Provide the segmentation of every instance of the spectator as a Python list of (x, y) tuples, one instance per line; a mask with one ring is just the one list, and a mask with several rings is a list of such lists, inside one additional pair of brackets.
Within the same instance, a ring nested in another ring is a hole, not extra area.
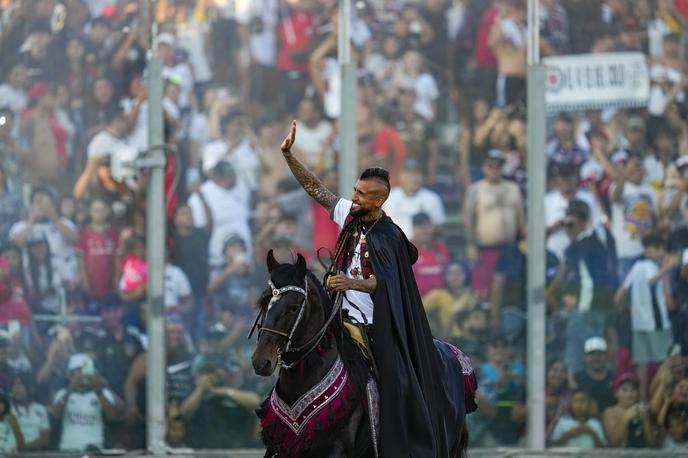
[(143, 350), (140, 334), (135, 328), (129, 327), (125, 328), (123, 323), (124, 311), (122, 304), (115, 300), (103, 304), (100, 310), (103, 331), (99, 336), (95, 354), (95, 364), (110, 388), (118, 398), (124, 399), (124, 386), (129, 369), (136, 358)]
[[(392, 120), (390, 110), (380, 109), (375, 112), (367, 107), (359, 107), (359, 121), (364, 128), (368, 135), (359, 138), (359, 143), (365, 140), (370, 140), (371, 153), (370, 158), (372, 162), (367, 165), (373, 166), (381, 166), (389, 170), (390, 174), (390, 182), (393, 187), (398, 185), (400, 180), (400, 170), (405, 162), (407, 154), (406, 146), (402, 139), (400, 134), (391, 124)], [(420, 171), (424, 175), (424, 169)]]
[[(244, 240), (248, 252), (251, 253), (250, 232), (248, 225), (249, 212), (248, 203), (248, 196), (245, 189), (238, 184), (234, 169), (229, 162), (221, 160), (212, 168), (212, 179), (202, 184), (197, 194), (202, 194), (207, 206), (210, 210), (209, 214), (213, 222), (208, 251), (209, 255), (209, 264), (211, 268), (217, 268), (223, 265), (224, 261), (223, 251), (225, 239), (231, 234), (236, 233)], [(198, 195), (194, 193), (189, 200), (189, 206), (192, 211), (195, 227), (205, 227), (207, 221), (205, 207)]]
[(424, 70), (423, 59), (422, 55), (418, 51), (410, 50), (404, 54), (395, 74), (393, 78), (393, 86), (397, 91), (402, 90), (413, 90), (416, 96), (415, 102), (413, 106), (415, 112), (424, 119), (430, 122), (435, 118), (436, 110), (436, 102), (440, 94), (435, 78), (429, 73)]
[(402, 89), (397, 97), (398, 109), (398, 114), (393, 125), (394, 129), (398, 132), (405, 144), (407, 157), (414, 160), (423, 165), (426, 182), (430, 185), (436, 185), (438, 162), (438, 145), (435, 139), (434, 124), (428, 121), (416, 113), (413, 108), (416, 98), (415, 89)]
[(207, 363), (196, 376), (196, 388), (181, 404), (181, 414), (190, 424), (190, 443), (197, 448), (220, 449), (249, 447), (255, 443), (255, 431), (256, 419), (253, 411), (261, 405), (257, 393), (239, 389), (236, 383), (231, 383), (233, 377), (226, 368)]
[(657, 206), (657, 197), (650, 187), (644, 184), (645, 170), (639, 157), (630, 157), (623, 171), (610, 188), (612, 205), (612, 221), (611, 230), (616, 242), (618, 261), (618, 278), (625, 278), (634, 262), (642, 255), (643, 249), (641, 241), (643, 235), (647, 234), (654, 225)]
[(232, 111), (221, 118), (221, 126), (222, 138), (207, 145), (203, 151), (202, 156), (203, 171), (208, 175), (218, 163), (224, 160), (230, 164), (235, 172), (237, 185), (247, 193), (254, 193), (257, 189), (257, 175), (260, 169), (260, 162), (253, 145), (246, 135), (246, 128), (243, 114), (238, 111)]
[(10, 411), (11, 405), (9, 397), (3, 389), (0, 393), (0, 430), (2, 433), (0, 443), (0, 452), (5, 453), (16, 453), (24, 448), (24, 439), (20, 427), (14, 414)]
[(677, 260), (666, 254), (664, 249), (665, 241), (656, 235), (650, 234), (643, 237), (644, 259), (639, 260), (634, 264), (622, 285), (617, 292), (615, 299), (617, 306), (622, 306), (625, 297), (630, 292), (633, 339), (633, 360), (637, 367), (637, 374), (639, 382), (639, 395), (641, 400), (647, 400), (649, 383), (648, 365), (661, 362), (666, 356), (668, 351), (672, 344), (672, 332), (667, 310), (665, 287), (668, 281), (667, 273), (677, 265)]
[(11, 227), (15, 225), (21, 219), (21, 215), (23, 211), (23, 205), (21, 197), (21, 189), (14, 188), (4, 168), (0, 165), (0, 221), (0, 241), (7, 241)]
[(119, 238), (116, 231), (109, 222), (110, 209), (106, 202), (98, 197), (91, 201), (89, 211), (89, 224), (82, 229), (77, 245), (77, 249), (80, 255), (82, 290), (87, 296), (86, 310), (92, 313), (98, 313), (103, 304), (112, 300), (117, 280), (116, 253), (119, 248)]
[(483, 173), (485, 178), (472, 184), (467, 191), (464, 207), (464, 217), (467, 245), (466, 253), (473, 266), (472, 287), (481, 298), (486, 299), (499, 257), (504, 246), (515, 243), (522, 230), (524, 223), (524, 208), (520, 190), (516, 184), (502, 179), (501, 172), (506, 157), (500, 150), (491, 150), (483, 163)]
[(574, 129), (573, 120), (569, 114), (565, 113), (560, 113), (556, 119), (554, 127), (555, 136), (548, 143), (546, 148), (548, 161), (553, 166), (565, 165), (573, 166), (578, 169), (587, 159), (587, 155), (577, 143), (575, 136)]
[(399, 177), (399, 186), (393, 187), (383, 208), (388, 214), (403, 231), (409, 239), (413, 239), (412, 216), (421, 212), (427, 213), (432, 223), (437, 226), (444, 224), (446, 216), (443, 204), (440, 198), (435, 192), (423, 187), (423, 177), (420, 164), (411, 159), (405, 162)]
[(542, 3), (542, 11), (540, 19), (540, 31), (542, 38), (540, 41), (541, 52), (545, 55), (561, 55), (567, 53), (569, 46), (569, 26), (568, 15), (566, 10), (560, 1), (556, 0), (544, 0)]
[(51, 430), (47, 409), (44, 405), (34, 400), (34, 386), (28, 374), (20, 374), (15, 377), (12, 387), (11, 393), (12, 401), (11, 412), (15, 417), (24, 440), (24, 445), (21, 451), (40, 451), (45, 449), (49, 445)]
[(592, 228), (598, 228), (601, 223), (602, 213), (596, 198), (592, 193), (579, 187), (579, 181), (578, 170), (574, 165), (563, 164), (556, 167), (554, 171), (556, 188), (545, 195), (545, 222), (547, 226), (547, 248), (560, 258), (571, 242), (564, 227), (566, 211), (572, 201), (576, 200), (585, 202), (590, 210), (590, 221)]
[(0, 84), (0, 107), (6, 107), (10, 110), (12, 114), (18, 116), (26, 108), (28, 101), (27, 99), (26, 88), (28, 81), (28, 71), (27, 66), (20, 62), (13, 65), (8, 74), (6, 82)]
[[(193, 313), (193, 300), (191, 287), (188, 279), (182, 269), (171, 263), (169, 253), (165, 264), (164, 299), (166, 313), (170, 314), (181, 315)], [(187, 322), (185, 329), (188, 333), (194, 331)]]
[(470, 184), (483, 178), (482, 167), (485, 157), (490, 149), (490, 135), (496, 125), (504, 115), (502, 110), (496, 109), (490, 110), (490, 106), (486, 100), (478, 99), (472, 103), (471, 111), (465, 123), (459, 145), (459, 181), (463, 188), (467, 189)]
[(179, 62), (176, 55), (177, 44), (175, 36), (169, 33), (160, 33), (156, 39), (158, 55), (163, 65), (162, 77), (167, 80), (174, 78), (178, 79), (178, 83), (180, 92), (179, 99), (179, 107), (183, 110), (188, 110), (191, 105), (193, 99), (195, 99), (194, 92), (194, 76), (192, 70), (186, 62)]
[(412, 216), (413, 232), (414, 236), (412, 241), (418, 249), (418, 259), (413, 266), (414, 275), (418, 285), (419, 293), (423, 296), (432, 290), (444, 286), (444, 271), (450, 260), (449, 252), (445, 244), (438, 238), (437, 229), (433, 224), (430, 217), (427, 213), (422, 212)]
[(557, 424), (560, 418), (570, 412), (569, 408), (571, 395), (568, 384), (567, 369), (563, 360), (559, 359), (553, 359), (548, 362), (546, 370), (545, 403), (546, 435), (547, 440), (551, 441), (553, 429)]
[(685, 416), (682, 411), (675, 410), (667, 413), (667, 420), (666, 435), (661, 447), (664, 450), (684, 450), (688, 449), (688, 424), (686, 421)]
[(590, 225), (590, 209), (584, 201), (574, 200), (569, 204), (564, 222), (566, 232), (572, 242), (565, 251), (562, 262), (556, 276), (548, 288), (549, 295), (556, 294), (562, 285), (571, 293), (574, 299), (571, 304), (565, 304), (571, 311), (566, 328), (566, 363), (574, 373), (583, 368), (583, 344), (587, 338), (604, 334), (606, 321), (617, 284), (617, 279), (614, 271), (615, 255), (611, 239), (601, 240), (599, 235)]
[(614, 393), (617, 403), (603, 411), (603, 424), (610, 446), (615, 447), (642, 448), (652, 446), (653, 437), (647, 405), (639, 402), (638, 383), (632, 374), (621, 374), (614, 380)]
[(570, 405), (570, 414), (561, 417), (554, 428), (552, 435), (552, 444), (557, 446), (574, 447), (587, 450), (604, 447), (606, 443), (605, 435), (602, 424), (598, 419), (592, 416), (591, 399), (585, 391), (579, 390), (574, 390), (571, 396)]
[(60, 421), (61, 427), (61, 433), (59, 447), (59, 451), (84, 451), (88, 449), (103, 449), (105, 442), (105, 419), (111, 420), (117, 415), (120, 403), (108, 388), (105, 380), (95, 372), (92, 360), (84, 354), (77, 354), (70, 357), (68, 365), (69, 387), (58, 391), (50, 411), (54, 418)]
[[(614, 389), (615, 373), (607, 366), (607, 342), (601, 337), (590, 337), (585, 342), (584, 347), (585, 357), (584, 364), (584, 369), (575, 373), (571, 384), (573, 389), (580, 389), (589, 394), (594, 402), (594, 412), (599, 413), (614, 405)], [(607, 436), (611, 440), (611, 436)]]
[(64, 297), (63, 281), (58, 267), (51, 259), (51, 252), (45, 237), (39, 233), (34, 233), (27, 239), (25, 275), (27, 282), (27, 300), (32, 312), (39, 314), (53, 314), (58, 313)]
[(104, 158), (109, 158), (126, 145), (124, 137), (128, 130), (127, 120), (121, 111), (113, 111), (108, 114), (104, 121), (104, 128), (97, 133), (91, 140), (88, 145), (87, 154), (89, 160), (96, 160)]
[(496, 91), (496, 106), (501, 107), (508, 105), (525, 103), (526, 89), (526, 55), (527, 47), (525, 6), (522, 0), (507, 0), (503, 15), (499, 16), (494, 25), (490, 30), (488, 41), (488, 45), (496, 57), (498, 65), (498, 73)]
[(470, 288), (468, 274), (465, 266), (459, 263), (450, 263), (442, 268), (443, 274), (443, 282), (441, 286), (428, 292), (423, 297), (423, 305), (431, 320), (435, 325), (433, 329), (436, 337), (452, 341), (464, 334), (460, 329), (458, 317), (461, 313), (471, 309), (476, 306), (478, 299)]
[(311, 99), (303, 99), (299, 105), (298, 113), (299, 127), (299, 136), (295, 142), (294, 147), (294, 151), (303, 159), (310, 170), (322, 171), (327, 165), (325, 153), (333, 132), (332, 124), (328, 121), (323, 119), (319, 106)]
[(112, 119), (112, 115), (118, 111), (118, 105), (114, 97), (114, 89), (112, 81), (106, 77), (100, 77), (94, 81), (85, 108), (85, 114), (87, 121), (88, 128), (87, 135), (90, 139), (106, 127), (108, 120)]
[(208, 292), (213, 295), (214, 301), (214, 313), (217, 314), (221, 304), (226, 303), (231, 305), (235, 313), (243, 315), (249, 302), (249, 286), (251, 269), (245, 244), (240, 236), (236, 235), (232, 235), (225, 241), (224, 246), (223, 253), (225, 261), (224, 266), (212, 273), (208, 288)]
[(496, 96), (497, 64), (497, 59), (492, 49), (490, 38), (494, 27), (500, 20), (504, 6), (504, 0), (492, 0), (480, 18), (475, 41), (474, 54), (474, 59), (476, 66), (476, 78), (480, 87), (480, 97), (485, 99), (491, 105), (495, 102)]

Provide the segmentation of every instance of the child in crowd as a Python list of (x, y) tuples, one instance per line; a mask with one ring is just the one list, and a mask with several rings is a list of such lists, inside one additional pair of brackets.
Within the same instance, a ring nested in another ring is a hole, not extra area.
[(652, 446), (653, 433), (647, 406), (639, 401), (639, 386), (635, 375), (628, 373), (618, 375), (614, 382), (614, 395), (617, 401), (615, 405), (608, 408), (603, 412), (603, 422), (605, 433), (611, 447), (620, 448), (642, 448)]
[(686, 418), (686, 410), (676, 409), (668, 412), (666, 419), (666, 434), (661, 448), (665, 450), (688, 450), (688, 418)]
[(655, 234), (648, 234), (642, 238), (644, 253), (644, 258), (637, 261), (632, 267), (622, 285), (617, 291), (615, 299), (617, 306), (621, 306), (630, 290), (632, 326), (632, 347), (633, 359), (637, 366), (637, 375), (639, 380), (640, 400), (647, 400), (648, 394), (648, 365), (661, 363), (665, 358), (673, 340), (671, 325), (669, 319), (665, 292), (668, 279), (668, 273), (677, 265), (677, 261), (665, 253), (665, 241), (659, 236)]
[(560, 418), (555, 426), (551, 437), (552, 445), (570, 447), (574, 447), (587, 450), (605, 446), (606, 440), (601, 422), (596, 418), (591, 415), (592, 411), (592, 402), (590, 397), (585, 391), (579, 390), (574, 390), (571, 396), (569, 407), (569, 413), (564, 415)]

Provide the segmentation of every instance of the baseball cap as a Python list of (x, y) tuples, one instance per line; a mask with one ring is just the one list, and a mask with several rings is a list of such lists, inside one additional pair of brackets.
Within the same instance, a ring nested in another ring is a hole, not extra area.
[(156, 41), (158, 45), (162, 44), (166, 44), (170, 46), (175, 46), (176, 44), (176, 40), (174, 36), (172, 34), (168, 33), (162, 33), (157, 36)]
[(424, 212), (420, 212), (415, 214), (412, 216), (412, 225), (415, 226), (423, 225), (429, 223), (431, 223), (431, 219), (429, 215)]
[(86, 367), (92, 366), (93, 362), (91, 358), (87, 355), (82, 353), (71, 355), (68, 361), (67, 367), (67, 371), (71, 373), (73, 371), (78, 369), (82, 369)]
[(504, 162), (506, 158), (505, 154), (500, 150), (498, 149), (492, 149), (487, 153), (486, 160), (494, 160)]
[(607, 344), (605, 339), (601, 337), (590, 337), (585, 341), (584, 348), (584, 353), (601, 352), (606, 352), (608, 349)]
[(626, 121), (625, 125), (625, 129), (629, 130), (638, 131), (645, 131), (646, 127), (643, 119), (637, 116), (632, 116)]
[(635, 375), (631, 373), (622, 373), (617, 376), (614, 381), (613, 388), (615, 390), (625, 383), (631, 383), (637, 387), (638, 385), (638, 381)]
[(28, 99), (32, 101), (42, 97), (47, 94), (50, 90), (49, 86), (44, 82), (40, 81), (35, 83), (28, 89), (27, 94)]

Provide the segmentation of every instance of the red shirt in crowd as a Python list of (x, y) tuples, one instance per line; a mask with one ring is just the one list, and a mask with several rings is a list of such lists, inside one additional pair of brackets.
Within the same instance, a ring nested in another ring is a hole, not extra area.
[(89, 295), (94, 298), (103, 298), (114, 291), (114, 281), (115, 254), (118, 247), (118, 235), (114, 228), (108, 227), (104, 232), (100, 233), (87, 226), (81, 231), (79, 240), (77, 244), (77, 250), (81, 254), (84, 264), (85, 270), (90, 288)]
[(291, 16), (285, 19), (280, 22), (278, 31), (281, 45), (278, 56), (278, 68), (283, 71), (298, 71), (304, 73), (308, 72), (309, 66), (308, 53), (304, 53), (301, 57), (295, 60), (291, 54), (296, 53), (304, 52), (310, 47), (311, 41), (318, 27), (317, 14), (310, 11), (295, 11)]
[(390, 185), (397, 186), (401, 168), (405, 161), (407, 153), (405, 144), (398, 131), (389, 126), (383, 126), (377, 133), (372, 140), (372, 148), (373, 152), (378, 159), (382, 159), (388, 162), (390, 177)]
[(442, 242), (436, 241), (430, 249), (425, 250), (417, 246), (418, 250), (418, 259), (413, 266), (413, 269), (419, 291), (422, 296), (434, 289), (443, 288), (445, 287), (443, 267), (449, 264), (450, 258), (447, 247)]
[(474, 57), (476, 66), (486, 68), (496, 68), (497, 64), (497, 61), (495, 56), (488, 45), (489, 36), (491, 29), (496, 22), (499, 12), (494, 6), (490, 6), (484, 13), (481, 19), (477, 33)]
[[(319, 204), (313, 201), (312, 205), (312, 221), (313, 227), (312, 235), (312, 247), (313, 256), (317, 258), (317, 250), (321, 247), (326, 247), (333, 251), (334, 251), (339, 231), (338, 226), (330, 218), (328, 212)], [(327, 250), (322, 251), (323, 256), (327, 256)]]

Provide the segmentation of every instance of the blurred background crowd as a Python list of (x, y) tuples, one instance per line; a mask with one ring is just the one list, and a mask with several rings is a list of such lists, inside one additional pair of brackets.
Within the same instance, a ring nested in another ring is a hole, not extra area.
[[(333, 0), (0, 0), (0, 452), (144, 447), (146, 348), (145, 178), (128, 175), (121, 165), (130, 150), (147, 148), (148, 103), (144, 78), (148, 45), (146, 14), (158, 22), (158, 34), (151, 41), (163, 63), (165, 138), (179, 153), (169, 156), (166, 183), (168, 231), (166, 268), (168, 443), (173, 448), (228, 448), (257, 446), (256, 408), (274, 382), (254, 377), (250, 363), (252, 343), (246, 340), (255, 300), (266, 284), (265, 254), (271, 248), (283, 263), (301, 252), (320, 273), (316, 250), (334, 245), (338, 229), (291, 177), (278, 148), (292, 118), (299, 122), (294, 152), (334, 191), (337, 185), (341, 80), (337, 58), (337, 8)], [(645, 53), (652, 83), (647, 107), (553, 113), (548, 122), (546, 219), (547, 229), (547, 439), (550, 446), (688, 448), (688, 119), (687, 0), (541, 0), (541, 51), (544, 56), (632, 51)], [(351, 39), (358, 80), (357, 119), (359, 168), (380, 165), (390, 170), (393, 189), (384, 209), (418, 247), (420, 256), (413, 269), (434, 334), (468, 352), (479, 375), (478, 412), (468, 418), (472, 447), (523, 445), (527, 411), (525, 404), (526, 256), (526, 12), (524, 0), (354, 0)]]

